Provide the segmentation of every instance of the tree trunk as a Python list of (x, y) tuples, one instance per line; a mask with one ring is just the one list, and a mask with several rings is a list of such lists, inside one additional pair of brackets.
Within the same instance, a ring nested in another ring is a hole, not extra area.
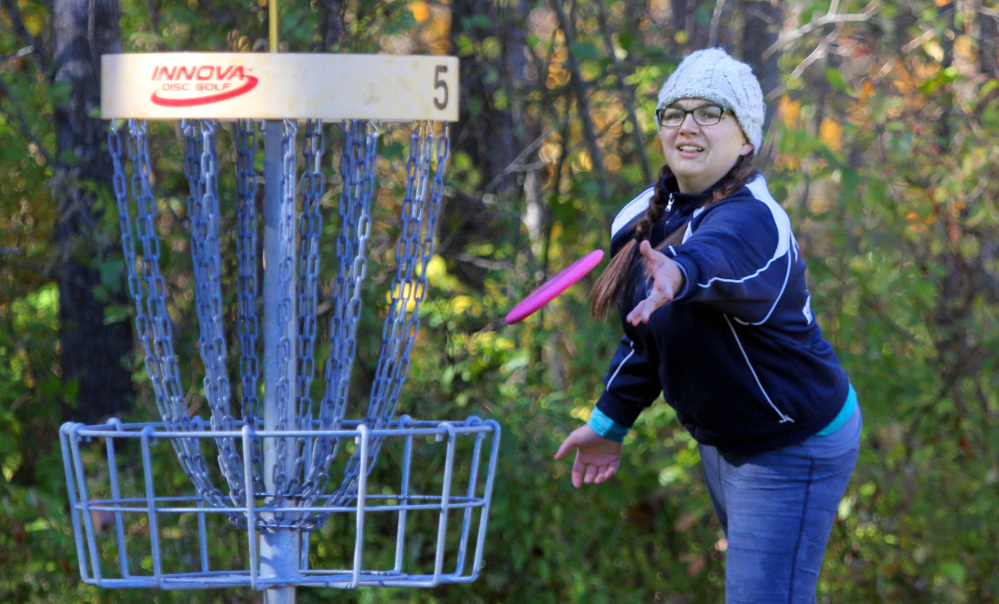
[[(747, 0), (741, 5), (744, 21), (741, 44), (742, 60), (751, 65), (760, 82), (765, 97), (777, 90), (780, 84), (780, 72), (778, 62), (780, 58), (780, 52), (775, 52), (765, 59), (764, 53), (778, 38), (784, 13), (778, 0)], [(776, 99), (771, 99), (767, 104), (764, 128), (768, 128), (778, 105)]]
[(440, 253), (447, 259), (459, 278), (472, 285), (480, 285), (487, 269), (465, 255), (464, 251), (469, 242), (489, 240), (502, 227), (498, 224), (505, 212), (496, 209), (497, 205), (486, 203), (486, 199), (497, 198), (508, 207), (521, 193), (522, 179), (514, 164), (530, 138), (530, 129), (517, 112), (527, 69), (525, 50), (526, 32), (523, 21), (530, 8), (529, 3), (515, 2), (510, 10), (487, 0), (455, 0), (451, 6), (451, 48), (458, 50), (462, 38), (478, 45), (491, 38), (498, 42), (500, 53), (493, 61), (478, 53), (461, 56), (460, 121), (451, 127), (452, 151), (466, 154), (480, 173), (479, 192), (458, 194), (456, 202), (442, 206), (438, 235), (441, 242)]
[(120, 255), (115, 228), (102, 229), (103, 205), (109, 198), (112, 168), (106, 147), (106, 124), (90, 115), (99, 106), (100, 58), (101, 54), (121, 51), (117, 0), (56, 0), (53, 4), (55, 81), (70, 84), (69, 99), (55, 110), (58, 161), (52, 189), (58, 203), (59, 217), (55, 231), (55, 242), (60, 265), (58, 272), (60, 304), (59, 315), (62, 374), (63, 381), (78, 380), (77, 410), (66, 410), (67, 419), (93, 423), (129, 409), (132, 396), (129, 356), (132, 350), (131, 325), (126, 321), (105, 324), (105, 311), (111, 303), (128, 304), (122, 274), (102, 280), (101, 267)]
[(321, 3), (319, 9), (322, 16), (322, 21), (320, 33), (323, 41), (319, 52), (335, 52), (341, 50), (341, 44), (345, 35), (344, 26), (344, 20), (346, 7), (344, 2), (337, 0), (332, 0), (328, 2)]
[(995, 10), (986, 11), (979, 9), (979, 53), (979, 70), (984, 74), (994, 77), (999, 74), (999, 11)]

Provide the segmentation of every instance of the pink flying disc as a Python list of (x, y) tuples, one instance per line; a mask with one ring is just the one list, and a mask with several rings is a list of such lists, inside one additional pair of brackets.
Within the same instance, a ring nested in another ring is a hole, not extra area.
[(538, 310), (563, 292), (600, 263), (604, 255), (604, 251), (598, 249), (590, 252), (561, 271), (547, 281), (513, 308), (505, 317), (505, 324), (517, 323)]

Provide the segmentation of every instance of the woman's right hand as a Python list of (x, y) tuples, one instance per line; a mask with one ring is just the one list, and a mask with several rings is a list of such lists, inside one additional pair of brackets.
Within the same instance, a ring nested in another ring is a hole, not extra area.
[(648, 323), (651, 314), (657, 309), (668, 302), (672, 301), (676, 295), (682, 289), (685, 282), (685, 276), (676, 263), (661, 252), (653, 248), (648, 240), (643, 240), (640, 245), (640, 252), (644, 256), (647, 274), (653, 278), (653, 285), (645, 299), (639, 302), (633, 310), (627, 315), (626, 320), (635, 327), (640, 323)]
[(622, 447), (622, 443), (601, 437), (588, 425), (584, 425), (572, 432), (563, 442), (554, 457), (557, 460), (564, 458), (575, 448), (576, 456), (571, 473), (572, 485), (578, 489), (584, 484), (601, 483), (607, 480), (615, 474), (619, 466)]

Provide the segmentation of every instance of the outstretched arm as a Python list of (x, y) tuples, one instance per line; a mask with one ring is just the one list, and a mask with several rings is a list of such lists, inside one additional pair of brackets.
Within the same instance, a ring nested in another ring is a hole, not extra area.
[(647, 323), (652, 312), (664, 304), (674, 299), (675, 295), (682, 289), (685, 282), (683, 273), (676, 263), (664, 254), (652, 248), (651, 244), (646, 240), (641, 242), (640, 247), (647, 269), (648, 274), (654, 278), (653, 286), (647, 297), (643, 300), (627, 315), (626, 320), (636, 327), (640, 322)]
[(619, 467), (622, 443), (601, 437), (588, 425), (584, 425), (572, 432), (563, 442), (555, 455), (556, 460), (564, 458), (575, 448), (576, 456), (571, 473), (572, 485), (578, 489), (584, 484), (602, 483), (614, 475)]

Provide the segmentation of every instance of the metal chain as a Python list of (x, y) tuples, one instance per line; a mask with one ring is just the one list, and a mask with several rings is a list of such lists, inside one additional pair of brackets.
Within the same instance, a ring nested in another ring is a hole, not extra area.
[[(324, 151), (323, 124), (321, 120), (307, 120), (303, 143), (304, 172), (301, 185), (302, 207), (300, 223), (298, 311), (298, 387), (297, 430), (310, 430), (312, 422), (312, 400), (310, 392), (315, 372), (314, 345), (316, 333), (319, 272), (319, 247), (322, 228), (322, 218), (319, 210), (323, 195), (324, 179), (321, 169), (322, 158)], [(305, 461), (310, 455), (308, 439), (299, 439), (296, 444), (295, 475), (302, 475), (305, 471)], [(309, 489), (308, 484), (303, 484), (302, 489)]]
[[(410, 160), (407, 171), (407, 189), (402, 211), (403, 230), (397, 245), (397, 273), (392, 285), (393, 298), (383, 332), (383, 354), (380, 358), (375, 387), (365, 420), (380, 426), (392, 418), (400, 389), (408, 374), (409, 356), (419, 325), (418, 309), (426, 294), (426, 271), (433, 252), (433, 241), (443, 182), (443, 162), (447, 155), (447, 147), (438, 148), (438, 168), (428, 196), (428, 183), (431, 173), (431, 156), (434, 149), (434, 125), (424, 122), (412, 135)], [(414, 279), (414, 273), (418, 268), (420, 274)]]
[[(378, 136), (378, 128), (369, 121), (353, 120), (343, 123), (344, 146), (340, 159), (340, 171), (343, 182), (339, 205), (340, 230), (337, 241), (338, 272), (334, 284), (334, 306), (329, 329), (331, 344), (331, 352), (326, 365), (326, 392), (320, 407), (319, 425), (321, 430), (338, 429), (345, 413), (352, 364), (356, 356), (356, 330), (361, 314), (361, 284), (366, 274), (366, 243), (370, 235), (370, 212), (375, 180), (374, 176)], [(337, 452), (337, 440), (319, 437), (314, 444), (309, 475), (305, 482), (302, 495), (304, 507), (311, 506), (317, 497), (325, 491), (329, 477), (329, 467)], [(302, 519), (302, 525), (307, 531), (319, 527), (329, 514), (312, 513)]]
[[(183, 395), (173, 345), (171, 324), (165, 305), (165, 282), (159, 271), (159, 240), (155, 231), (155, 199), (151, 191), (151, 172), (148, 148), (146, 120), (129, 120), (129, 136), (128, 149), (133, 168), (132, 191), (137, 207), (135, 234), (142, 246), (142, 277), (138, 274), (135, 245), (132, 233), (120, 137), (116, 128), (112, 127), (109, 143), (114, 172), (113, 183), (119, 215), (129, 288), (136, 310), (136, 329), (145, 353), (145, 363), (153, 388), (158, 408), (166, 426), (172, 431), (192, 431), (197, 429), (189, 417)], [(205, 502), (214, 507), (224, 507), (222, 493), (212, 486), (205, 461), (198, 451), (196, 439), (170, 439), (182, 467)]]
[[(242, 385), (242, 419), (256, 428), (262, 427), (261, 405), (258, 393), (260, 363), (257, 348), (259, 322), (256, 307), (258, 295), (257, 256), (257, 221), (256, 202), (257, 184), (255, 160), (257, 138), (252, 122), (248, 120), (237, 120), (237, 210), (238, 234), (236, 243), (238, 272), (238, 332), (241, 353), (240, 362), (240, 373)], [(258, 492), (264, 492), (262, 464), (262, 446), (259, 439), (254, 439), (252, 445), (252, 467), (254, 488)]]
[[(217, 191), (217, 160), (216, 139), (217, 123), (213, 120), (183, 120), (181, 126), (187, 140), (188, 151), (185, 163), (185, 170), (191, 193), (188, 198), (188, 215), (191, 222), (191, 244), (195, 289), (195, 303), (199, 326), (199, 351), (205, 369), (204, 392), (211, 411), (211, 426), (214, 431), (234, 431), (235, 425), (230, 411), (231, 389), (226, 368), (227, 348), (223, 326), (223, 310), (221, 276), (221, 256), (219, 242), (219, 203)], [(245, 496), (245, 484), (243, 479), (241, 449), (232, 438), (216, 438), (219, 466), (228, 483), (232, 502), (241, 506)]]
[[(403, 227), (397, 245), (397, 272), (392, 284), (392, 298), (383, 331), (383, 338), (374, 382), (365, 419), (366, 424), (375, 429), (383, 427), (395, 412), (399, 391), (408, 373), (410, 353), (419, 328), (419, 308), (426, 295), (426, 271), (433, 254), (433, 241), (443, 188), (444, 169), (449, 152), (448, 136), (445, 126), (436, 146), (436, 169), (428, 197), (427, 190), (431, 169), (431, 156), (435, 149), (434, 142), (435, 122), (420, 122), (414, 126), (407, 169), (407, 186), (402, 208)], [(335, 505), (342, 505), (356, 493), (357, 479), (361, 462), (359, 453), (355, 453), (348, 462), (343, 484), (329, 499)], [(370, 469), (380, 449), (381, 438), (373, 437), (370, 441), (367, 461)], [(419, 275), (414, 278), (419, 263)]]

